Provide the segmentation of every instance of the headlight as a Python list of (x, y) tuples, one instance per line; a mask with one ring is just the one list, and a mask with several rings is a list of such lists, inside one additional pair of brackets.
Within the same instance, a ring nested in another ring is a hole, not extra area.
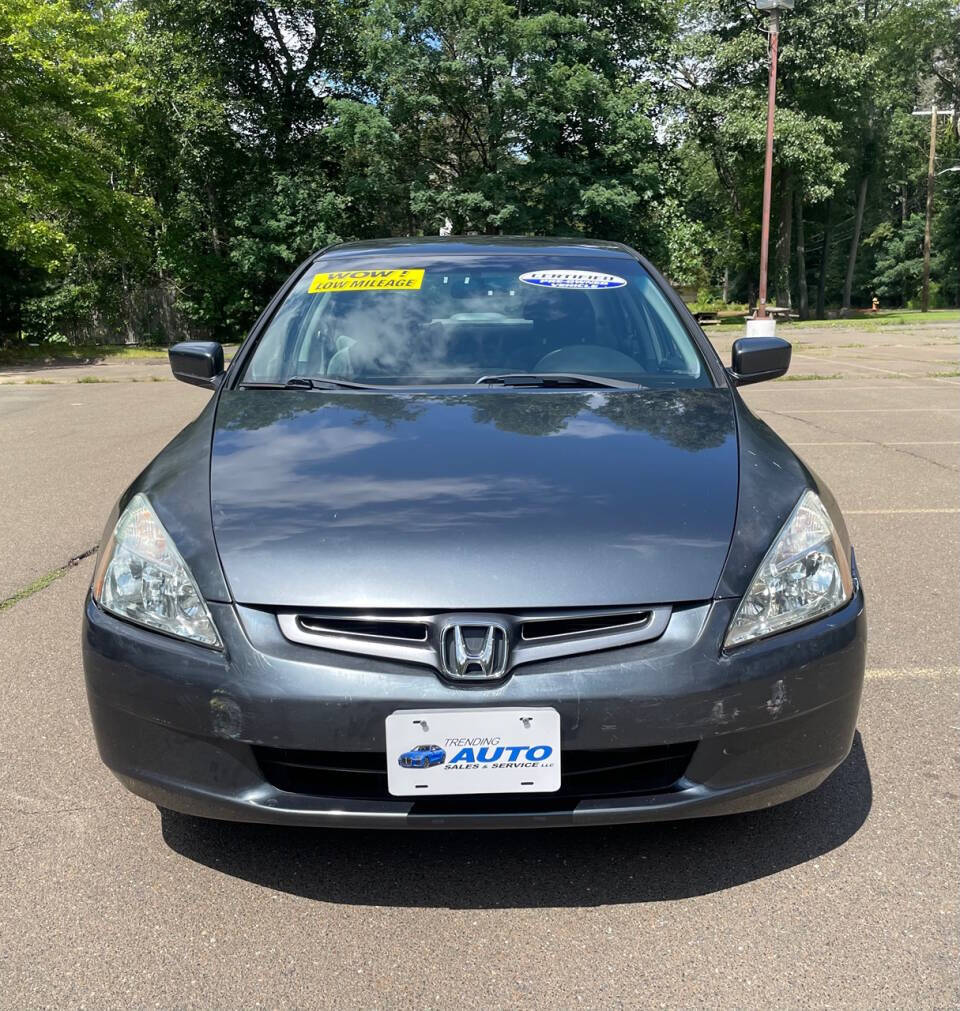
[(144, 495), (138, 493), (130, 501), (120, 518), (98, 562), (93, 584), (93, 597), (103, 609), (121, 618), (211, 647), (222, 648), (221, 641), (206, 605), (188, 568)]
[(830, 613), (845, 604), (853, 594), (853, 582), (849, 559), (841, 546), (830, 518), (819, 497), (812, 491), (806, 491), (765, 556), (738, 608), (728, 630), (724, 646), (730, 647), (771, 635)]

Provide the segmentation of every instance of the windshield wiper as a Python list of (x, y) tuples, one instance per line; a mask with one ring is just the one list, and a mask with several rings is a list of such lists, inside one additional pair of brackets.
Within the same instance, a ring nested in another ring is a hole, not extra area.
[(637, 383), (593, 375), (563, 373), (510, 373), (502, 374), (485, 375), (476, 380), (476, 384), (499, 385), (517, 387), (549, 388), (554, 387), (627, 389), (636, 390), (644, 388)]
[[(636, 390), (644, 388), (640, 384), (606, 377), (578, 374), (556, 373), (509, 373), (485, 375), (476, 380), (474, 384), (499, 385), (509, 387), (548, 388), (598, 388)], [(299, 390), (381, 390), (392, 391), (399, 388), (364, 384), (335, 378), (295, 376), (283, 382), (243, 382), (239, 384), (241, 389)]]
[(246, 389), (304, 389), (308, 390), (347, 389), (369, 390), (378, 388), (350, 381), (323, 377), (305, 377), (295, 376), (283, 382), (242, 382), (239, 387)]

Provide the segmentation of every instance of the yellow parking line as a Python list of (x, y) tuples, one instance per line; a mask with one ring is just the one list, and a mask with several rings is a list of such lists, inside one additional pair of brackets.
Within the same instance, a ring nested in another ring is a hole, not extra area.
[(887, 447), (910, 446), (960, 446), (960, 440), (935, 440), (913, 441), (888, 441), (884, 442), (864, 441), (796, 441), (790, 440), (789, 445), (796, 447), (827, 446), (880, 446)]
[(842, 511), (845, 516), (856, 515), (895, 515), (918, 514), (956, 514), (960, 513), (960, 508), (954, 508), (913, 508), (891, 509), (864, 509), (860, 510), (852, 509), (843, 509)]
[(911, 678), (930, 679), (956, 679), (960, 673), (960, 668), (943, 667), (941, 668), (868, 668), (865, 672), (865, 677), (870, 680), (903, 679)]
[(787, 411), (778, 411), (773, 408), (759, 408), (755, 409), (760, 413), (788, 413), (792, 415), (815, 414), (879, 413), (887, 414), (898, 413), (955, 413), (960, 412), (960, 408), (952, 407), (897, 408), (892, 408), (834, 409), (787, 409)]
[[(876, 391), (893, 392), (903, 390), (925, 391), (927, 387), (917, 384), (901, 384), (891, 381), (882, 385), (873, 385), (866, 382), (857, 382), (856, 377), (847, 377), (843, 380), (831, 380), (826, 386), (822, 381), (814, 380), (793, 382), (789, 384), (789, 392), (794, 393), (808, 392), (831, 393), (850, 391)], [(788, 386), (781, 382), (764, 388), (752, 389), (743, 394), (751, 398), (765, 393), (782, 397)], [(915, 377), (919, 379), (929, 377)]]
[(905, 373), (901, 370), (894, 370), (864, 365), (860, 363), (856, 363), (830, 355), (815, 355), (793, 352), (793, 358), (801, 358), (810, 360), (829, 361), (841, 366), (847, 366), (862, 369), (869, 371), (901, 376), (907, 379), (911, 377), (909, 373)]

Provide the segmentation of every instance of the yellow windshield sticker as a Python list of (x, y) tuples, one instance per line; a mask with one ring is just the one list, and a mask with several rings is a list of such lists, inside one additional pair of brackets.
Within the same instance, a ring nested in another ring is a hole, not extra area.
[(335, 271), (315, 274), (309, 288), (309, 293), (317, 293), (337, 291), (384, 290), (417, 290), (421, 288), (425, 271), (421, 269), (371, 269), (365, 270)]

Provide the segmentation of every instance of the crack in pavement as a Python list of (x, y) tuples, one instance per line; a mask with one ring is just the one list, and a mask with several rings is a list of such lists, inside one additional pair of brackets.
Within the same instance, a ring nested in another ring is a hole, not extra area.
[(26, 586), (0, 601), (0, 613), (8, 609), (40, 592), (67, 573), (71, 569), (77, 566), (80, 562), (94, 554), (98, 549), (99, 545), (95, 545), (69, 559), (65, 564), (42, 575)]
[[(956, 473), (958, 468), (926, 457), (919, 453), (910, 451), (895, 443), (887, 443), (867, 438), (862, 440), (862, 444), (889, 449), (894, 451), (940, 468), (949, 472)], [(808, 420), (804, 417), (800, 417), (782, 410), (764, 409), (764, 413), (770, 414), (794, 420), (807, 425), (821, 432), (837, 435), (846, 434), (841, 431)], [(789, 440), (784, 440), (789, 445)]]

